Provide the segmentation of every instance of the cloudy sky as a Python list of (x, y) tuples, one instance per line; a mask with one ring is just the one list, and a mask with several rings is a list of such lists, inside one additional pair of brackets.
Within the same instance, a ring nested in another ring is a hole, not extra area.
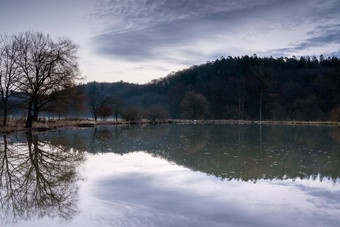
[(79, 64), (86, 81), (102, 81), (113, 82), (122, 80), (137, 83), (146, 83), (156, 78), (163, 77), (171, 72), (214, 60), (220, 57), (250, 55), (256, 54), (260, 56), (301, 56), (310, 55), (340, 56), (340, 0), (181, 0), (24, 0), (0, 0), (0, 33), (11, 34), (28, 30), (41, 31), (49, 34), (53, 37), (69, 37), (80, 46), (79, 53)]

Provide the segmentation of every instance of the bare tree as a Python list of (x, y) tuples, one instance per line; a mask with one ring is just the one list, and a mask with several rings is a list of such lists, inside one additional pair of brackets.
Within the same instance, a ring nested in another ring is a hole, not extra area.
[(88, 101), (90, 109), (91, 112), (95, 120), (96, 121), (97, 121), (98, 115), (98, 111), (109, 103), (109, 97), (103, 93), (103, 92), (102, 88), (101, 90), (97, 83), (93, 82), (90, 86), (88, 93)]
[(112, 107), (108, 106), (102, 106), (99, 110), (98, 108), (96, 115), (97, 113), (97, 116), (102, 117), (105, 121), (108, 117), (112, 116), (113, 112), (112, 111)]
[(238, 87), (238, 95), (237, 93), (238, 99), (238, 106), (239, 116), (240, 120), (243, 120), (245, 109), (246, 100), (245, 83), (245, 79), (242, 77), (239, 81), (237, 85)]
[(53, 94), (55, 99), (52, 106), (51, 111), (53, 114), (57, 114), (57, 115), (59, 119), (63, 116), (67, 118), (69, 115), (73, 118), (79, 118), (86, 113), (86, 95), (84, 89), (78, 86), (74, 87), (70, 88), (59, 91)]
[(141, 119), (141, 109), (139, 107), (135, 106), (129, 106), (127, 107), (123, 110), (121, 114), (123, 119), (125, 119), (127, 121), (136, 121)]
[(191, 119), (201, 119), (205, 117), (208, 113), (208, 110), (209, 104), (205, 97), (202, 95), (193, 91), (188, 91), (185, 95), (180, 105), (182, 111), (183, 117), (185, 117)]
[(151, 121), (153, 123), (155, 123), (157, 119), (158, 120), (164, 120), (168, 118), (169, 114), (161, 105), (155, 105), (148, 107), (145, 111), (145, 117)]
[(255, 69), (255, 77), (258, 83), (259, 97), (259, 118), (260, 122), (262, 121), (264, 94), (268, 87), (270, 82), (271, 76), (271, 70), (267, 68), (261, 67), (259, 67)]
[(55, 98), (51, 94), (57, 91), (73, 86), (75, 82), (79, 77), (79, 70), (78, 70), (76, 53), (78, 48), (70, 39), (59, 39), (55, 41), (48, 35), (38, 32), (26, 32), (15, 36), (15, 40), (18, 45), (18, 49), (16, 53), (16, 62), (20, 68), (20, 80), (19, 87), (22, 94), (22, 97), (28, 101), (28, 112), (27, 116), (26, 127), (32, 127), (32, 122), (37, 121), (39, 112), (44, 111)]
[(1, 100), (3, 107), (3, 123), (4, 127), (7, 123), (8, 107), (8, 100), (14, 93), (17, 88), (18, 71), (18, 67), (15, 63), (15, 54), (17, 43), (13, 39), (13, 37), (9, 37), (6, 35), (2, 35), (4, 36), (0, 36), (0, 86)]
[(115, 118), (116, 122), (118, 119), (119, 114), (121, 114), (124, 103), (123, 99), (121, 97), (117, 96), (113, 97), (110, 101), (111, 107), (112, 105), (113, 114)]

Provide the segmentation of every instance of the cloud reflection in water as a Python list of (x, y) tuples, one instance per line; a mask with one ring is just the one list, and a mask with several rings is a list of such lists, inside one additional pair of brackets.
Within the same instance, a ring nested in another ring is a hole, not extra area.
[(111, 154), (88, 155), (87, 169), (88, 181), (86, 186), (84, 185), (83, 193), (91, 195), (83, 202), (85, 212), (91, 215), (86, 218), (84, 213), (80, 217), (76, 218), (74, 224), (106, 225), (121, 226), (232, 226), (257, 226), (304, 225), (312, 225), (326, 223), (333, 226), (340, 221), (340, 217), (336, 214), (340, 209), (340, 205), (336, 204), (325, 206), (324, 200), (315, 190), (330, 198), (336, 196), (340, 191), (338, 183), (303, 180), (296, 180), (293, 184), (292, 180), (278, 181), (259, 180), (256, 184), (251, 182), (223, 181), (213, 176), (208, 176), (204, 173), (193, 171), (173, 164), (143, 152), (136, 152), (123, 155)]

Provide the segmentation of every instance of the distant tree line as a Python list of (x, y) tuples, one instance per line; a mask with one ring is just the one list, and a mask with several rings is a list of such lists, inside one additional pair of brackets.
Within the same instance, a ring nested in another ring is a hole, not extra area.
[[(89, 99), (95, 97), (98, 102), (104, 95), (106, 101), (101, 103), (109, 106), (118, 99), (120, 103), (116, 113), (133, 120), (143, 117), (142, 110), (150, 110), (155, 113), (154, 107), (163, 112), (161, 115), (173, 118), (198, 119), (210, 119), (287, 120), (331, 120), (340, 121), (340, 62), (338, 57), (299, 57), (262, 58), (255, 55), (251, 56), (222, 58), (218, 60), (169, 74), (167, 77), (158, 79), (143, 85), (120, 82), (114, 83), (97, 83), (93, 82), (82, 86), (87, 91)], [(96, 86), (102, 95), (93, 96), (93, 91)]]

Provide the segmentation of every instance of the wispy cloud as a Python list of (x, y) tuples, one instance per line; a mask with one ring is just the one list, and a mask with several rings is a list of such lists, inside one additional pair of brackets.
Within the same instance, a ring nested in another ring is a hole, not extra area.
[[(336, 24), (331, 26), (327, 25), (328, 26), (319, 26), (313, 31), (306, 33), (309, 37), (304, 40), (299, 42), (291, 43), (290, 47), (271, 50), (270, 52), (276, 55), (280, 54), (285, 55), (291, 55), (296, 53), (307, 52), (311, 50), (316, 48), (323, 47), (325, 52), (320, 54), (324, 54), (324, 53), (337, 56), (340, 51), (340, 24)], [(338, 48), (335, 50), (332, 48)]]
[(249, 14), (256, 18), (262, 18), (257, 12), (263, 8), (277, 4), (279, 1), (270, 0), (260, 2), (248, 1), (200, 0), (172, 1), (168, 0), (158, 1), (152, 1), (148, 0), (140, 1), (127, 1), (115, 0), (111, 1), (98, 2), (97, 8), (93, 12), (93, 17), (95, 21), (103, 26), (101, 33), (93, 38), (93, 43), (96, 45), (98, 53), (126, 60), (141, 61), (146, 61), (151, 59), (155, 59), (171, 61), (183, 61), (183, 59), (192, 57), (189, 53), (195, 53), (199, 56), (206, 55), (215, 55), (206, 51), (211, 43), (212, 52), (222, 52), (221, 48), (236, 48), (225, 42), (232, 37), (234, 32), (240, 34), (240, 28), (247, 24), (245, 19)]

